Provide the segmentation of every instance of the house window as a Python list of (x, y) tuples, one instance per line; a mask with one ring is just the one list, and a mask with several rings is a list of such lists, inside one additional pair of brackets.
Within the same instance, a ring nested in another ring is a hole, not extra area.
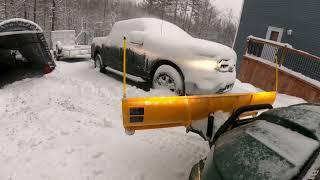
[(266, 36), (266, 39), (274, 41), (281, 42), (282, 37), (283, 33), (283, 29), (281, 28), (280, 28), (269, 26), (268, 29)]

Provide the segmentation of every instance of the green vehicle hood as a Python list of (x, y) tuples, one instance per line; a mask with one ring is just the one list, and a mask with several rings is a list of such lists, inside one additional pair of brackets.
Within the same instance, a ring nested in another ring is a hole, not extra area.
[(291, 179), (298, 176), (301, 170), (310, 159), (315, 155), (319, 148), (320, 126), (320, 106), (307, 104), (288, 107), (271, 110), (260, 115), (255, 122), (234, 129), (226, 133), (219, 138), (208, 157), (204, 168), (203, 175), (203, 180), (236, 179)]

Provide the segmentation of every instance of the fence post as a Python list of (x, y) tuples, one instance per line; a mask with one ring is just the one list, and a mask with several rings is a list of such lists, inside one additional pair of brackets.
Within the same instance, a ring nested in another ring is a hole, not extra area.
[(246, 41), (245, 49), (244, 50), (244, 54), (242, 55), (246, 55), (247, 51), (248, 53), (249, 41), (250, 43), (250, 38), (248, 37)]
[(282, 52), (281, 59), (279, 66), (281, 67), (284, 62), (286, 54), (287, 54), (288, 49), (286, 45), (285, 45)]

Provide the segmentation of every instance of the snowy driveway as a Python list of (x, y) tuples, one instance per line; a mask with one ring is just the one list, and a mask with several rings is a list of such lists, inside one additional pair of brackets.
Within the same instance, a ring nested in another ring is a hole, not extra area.
[[(209, 150), (207, 143), (196, 135), (186, 134), (184, 128), (176, 128), (136, 132), (135, 136), (126, 136), (123, 130), (121, 119), (121, 107), (122, 83), (106, 75), (95, 71), (91, 61), (74, 63), (58, 62), (56, 71), (41, 78), (28, 79), (11, 84), (0, 90), (0, 180), (23, 180), (27, 179), (38, 180), (90, 180), (99, 179), (104, 180), (109, 179), (122, 180), (155, 180), (159, 179), (182, 180), (187, 179), (189, 171), (194, 163), (205, 157)], [(167, 92), (153, 90), (149, 93), (129, 85), (128, 94), (132, 96), (156, 96)], [(304, 101), (292, 97), (281, 95), (277, 102), (277, 106), (283, 106)], [(249, 85), (237, 82), (235, 92), (254, 88)]]

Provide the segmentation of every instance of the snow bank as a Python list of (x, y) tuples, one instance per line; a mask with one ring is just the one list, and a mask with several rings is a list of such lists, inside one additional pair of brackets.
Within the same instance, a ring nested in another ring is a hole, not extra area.
[(252, 85), (248, 83), (242, 83), (240, 80), (236, 79), (234, 87), (229, 93), (252, 93), (259, 92), (264, 91), (260, 89), (255, 87)]
[[(127, 136), (124, 132), (121, 115), (122, 83), (104, 74), (99, 73), (94, 70), (92, 62), (66, 63), (57, 61), (57, 69), (52, 73), (41, 78), (26, 79), (7, 86), (0, 90), (0, 179), (9, 179), (22, 180), (26, 179), (41, 180), (50, 179), (61, 180), (67, 178), (80, 180), (95, 179), (99, 180), (112, 179), (122, 180), (151, 179), (157, 180), (168, 179), (187, 179), (190, 168), (198, 161), (206, 156), (209, 150), (207, 143), (195, 134), (186, 134), (184, 128), (176, 128), (137, 132), (134, 136)], [(158, 96), (168, 92), (155, 90), (148, 92), (128, 85), (128, 95), (137, 96)]]

